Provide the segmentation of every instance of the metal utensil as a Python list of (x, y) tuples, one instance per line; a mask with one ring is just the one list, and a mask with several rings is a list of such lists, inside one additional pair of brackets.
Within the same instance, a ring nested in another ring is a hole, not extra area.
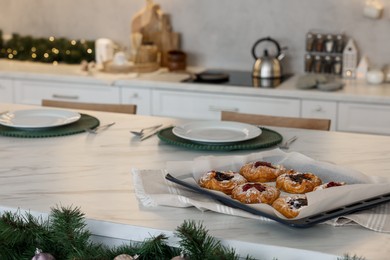
[(173, 126), (171, 125), (161, 125), (161, 126), (153, 130), (148, 132), (149, 133), (143, 134), (142, 138), (141, 136), (141, 141), (142, 141), (152, 136), (157, 134), (160, 131), (167, 128)]
[(289, 149), (290, 145), (299, 138), (297, 136), (293, 136), (293, 137), (289, 139), (285, 142), (280, 145), (279, 148), (282, 149)]
[(91, 129), (92, 128), (85, 129), (85, 131), (92, 134), (96, 134), (101, 131), (110, 127), (116, 123), (114, 122), (111, 123), (99, 126), (95, 128)]
[(130, 132), (135, 135), (141, 137), (143, 136), (145, 130), (149, 130), (150, 128), (150, 130), (155, 129), (162, 126), (162, 124), (158, 124), (160, 125), (155, 125), (148, 127), (146, 127), (140, 130), (141, 131), (137, 131), (131, 130)]

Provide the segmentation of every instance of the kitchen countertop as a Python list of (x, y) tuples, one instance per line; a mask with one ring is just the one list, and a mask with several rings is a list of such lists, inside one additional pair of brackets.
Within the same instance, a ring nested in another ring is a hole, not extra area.
[[(247, 154), (255, 151), (211, 152), (190, 150), (169, 145), (162, 142), (155, 136), (141, 142), (129, 133), (130, 129), (153, 125), (157, 122), (178, 124), (177, 119), (88, 111), (81, 111), (97, 117), (102, 124), (114, 121), (117, 123), (107, 130), (95, 135), (84, 133), (68, 136), (48, 138), (17, 138), (0, 136), (1, 153), (0, 176), (2, 187), (0, 193), (0, 210), (30, 210), (35, 214), (48, 213), (50, 208), (60, 204), (78, 206), (86, 215), (88, 226), (93, 234), (105, 241), (111, 239), (140, 241), (163, 232), (169, 236), (171, 243), (175, 228), (185, 220), (201, 221), (213, 236), (221, 239), (224, 244), (234, 247), (242, 255), (249, 254), (260, 259), (303, 259), (303, 255), (311, 259), (336, 259), (335, 255), (351, 254), (377, 260), (388, 259), (389, 253), (390, 234), (376, 232), (354, 225), (335, 227), (326, 224), (322, 224), (306, 229), (293, 229), (271, 221), (267, 222), (209, 212), (202, 212), (194, 208), (180, 208), (164, 207), (146, 208), (140, 205), (135, 195), (131, 172), (131, 168), (146, 169), (164, 169), (167, 161), (192, 160), (197, 157), (207, 155), (215, 156)], [(326, 161), (358, 170), (368, 175), (389, 176), (390, 163), (388, 159), (390, 152), (390, 136), (383, 136), (296, 129), (272, 128), (280, 132), (285, 139), (297, 134), (299, 138), (289, 150), (302, 153), (316, 160)], [(37, 107), (15, 104), (0, 104), (0, 111), (33, 108)]]
[[(314, 99), (312, 100), (335, 101), (358, 102), (373, 104), (379, 104), (390, 105), (390, 83), (385, 83), (378, 85), (371, 85), (362, 80), (344, 80), (345, 84), (344, 88), (340, 90), (332, 92), (328, 92), (316, 90), (302, 90), (295, 87), (299, 75), (296, 75), (284, 82), (278, 88), (260, 88), (222, 85), (214, 84), (203, 84), (185, 83), (181, 81), (189, 77), (186, 73), (170, 73), (165, 69), (161, 69), (155, 72), (149, 73), (110, 74), (96, 71), (88, 72), (81, 71), (81, 65), (67, 65), (63, 64), (57, 65), (18, 61), (0, 60), (0, 77), (4, 78), (48, 80), (94, 84), (101, 84), (109, 86), (140, 87), (156, 89), (165, 89), (174, 90), (236, 95), (282, 97)], [(202, 70), (201, 68), (190, 68), (190, 72), (198, 72)]]

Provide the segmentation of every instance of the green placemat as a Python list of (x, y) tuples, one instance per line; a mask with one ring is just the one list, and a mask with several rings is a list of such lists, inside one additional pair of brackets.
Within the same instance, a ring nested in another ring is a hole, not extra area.
[(34, 138), (55, 137), (62, 136), (71, 135), (83, 132), (85, 132), (85, 129), (93, 128), (98, 127), (100, 123), (98, 119), (92, 116), (84, 114), (82, 114), (79, 120), (73, 123), (66, 125), (54, 127), (42, 128), (36, 129), (16, 128), (0, 125), (0, 135), (12, 137), (30, 138)]
[(196, 150), (206, 150), (221, 151), (242, 150), (246, 150), (266, 148), (274, 146), (281, 142), (283, 138), (278, 132), (265, 128), (261, 127), (262, 132), (260, 136), (250, 140), (239, 142), (231, 144), (214, 145), (210, 144), (199, 143), (184, 139), (174, 135), (172, 131), (173, 127), (172, 127), (161, 130), (158, 134), (159, 139), (170, 144)]

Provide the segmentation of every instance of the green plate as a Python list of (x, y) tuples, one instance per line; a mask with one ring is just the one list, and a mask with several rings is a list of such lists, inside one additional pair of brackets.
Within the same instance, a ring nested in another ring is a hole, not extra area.
[(29, 128), (31, 129), (25, 128), (16, 128), (0, 125), (0, 135), (12, 137), (32, 138), (36, 138), (53, 137), (70, 135), (85, 132), (85, 129), (96, 128), (100, 123), (98, 119), (92, 116), (84, 114), (81, 114), (80, 119), (73, 123), (66, 125), (54, 127), (42, 128), (36, 129)]
[(245, 141), (228, 144), (213, 144), (201, 143), (195, 142), (181, 138), (172, 133), (173, 126), (172, 127), (161, 130), (158, 134), (159, 139), (167, 143), (174, 145), (196, 150), (204, 150), (221, 151), (244, 150), (267, 148), (274, 146), (280, 143), (284, 138), (277, 132), (266, 128), (260, 127), (262, 131), (261, 135), (253, 139)]

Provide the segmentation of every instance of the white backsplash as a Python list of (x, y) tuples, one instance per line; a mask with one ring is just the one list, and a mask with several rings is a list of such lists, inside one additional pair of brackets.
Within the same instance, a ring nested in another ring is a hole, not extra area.
[[(354, 38), (361, 55), (366, 55), (372, 64), (379, 67), (390, 63), (390, 0), (379, 0), (385, 5), (384, 14), (378, 21), (363, 16), (364, 0), (215, 0), (155, 0), (166, 13), (170, 14), (174, 31), (182, 33), (182, 49), (188, 53), (190, 65), (207, 67), (251, 70), (254, 60), (251, 54), (251, 47), (257, 39), (269, 36), (279, 41), (281, 45), (288, 47), (285, 67), (287, 71), (298, 73), (303, 71), (305, 35), (310, 29), (319, 29), (333, 33), (343, 32), (348, 36)], [(63, 1), (41, 0), (0, 0), (0, 28), (4, 34), (15, 32), (24, 35), (32, 35), (36, 37), (47, 36), (93, 39), (104, 37), (110, 38), (129, 48), (130, 22), (135, 13), (145, 5), (145, 1), (137, 0), (69, 0)]]

